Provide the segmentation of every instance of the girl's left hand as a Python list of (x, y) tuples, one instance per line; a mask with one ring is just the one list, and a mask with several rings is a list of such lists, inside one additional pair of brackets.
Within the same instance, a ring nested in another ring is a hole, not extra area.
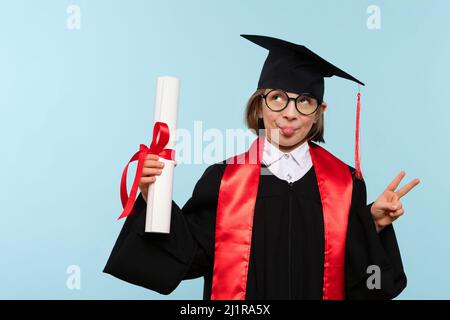
[(375, 201), (370, 208), (373, 220), (374, 220), (377, 231), (378, 233), (398, 218), (405, 213), (402, 205), (399, 199), (402, 197), (418, 184), (420, 183), (420, 179), (414, 179), (404, 186), (399, 190), (395, 191), (398, 186), (405, 175), (405, 171), (401, 171), (385, 190)]

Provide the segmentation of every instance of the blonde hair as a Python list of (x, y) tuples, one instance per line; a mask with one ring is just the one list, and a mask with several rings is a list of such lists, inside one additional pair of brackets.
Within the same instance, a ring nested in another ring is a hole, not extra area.
[[(248, 100), (245, 110), (244, 116), (246, 124), (248, 128), (253, 130), (257, 133), (264, 128), (263, 120), (258, 117), (258, 112), (262, 106), (263, 98), (260, 96), (265, 93), (266, 89), (257, 89), (251, 96)], [(324, 136), (324, 115), (323, 110), (320, 106), (316, 112), (318, 115), (318, 120), (313, 125), (306, 138), (307, 141), (321, 142), (325, 143)]]

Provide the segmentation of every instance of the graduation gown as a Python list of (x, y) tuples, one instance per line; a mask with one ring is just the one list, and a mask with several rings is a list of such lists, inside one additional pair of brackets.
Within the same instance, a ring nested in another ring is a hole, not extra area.
[[(300, 180), (290, 183), (270, 174), (260, 175), (254, 214), (252, 238), (245, 299), (322, 299), (324, 255), (324, 225), (321, 201), (314, 166)], [(191, 197), (182, 208), (172, 201), (171, 234), (144, 233), (146, 203), (140, 193), (133, 209), (133, 214), (127, 218), (104, 269), (105, 272), (130, 283), (144, 287), (162, 294), (170, 294), (182, 280), (204, 277), (203, 299), (210, 299), (214, 261), (216, 211), (221, 180), (226, 166), (226, 161), (208, 167), (196, 185)], [(366, 205), (366, 187), (363, 180), (354, 179), (346, 240), (345, 265), (345, 299), (392, 299), (406, 287), (406, 279), (394, 230), (392, 224), (377, 234), (370, 212), (370, 205)], [(366, 269), (373, 264), (381, 269), (381, 289), (369, 289), (366, 283), (368, 277), (373, 274)], [(349, 170), (353, 173), (355, 169), (349, 166)]]

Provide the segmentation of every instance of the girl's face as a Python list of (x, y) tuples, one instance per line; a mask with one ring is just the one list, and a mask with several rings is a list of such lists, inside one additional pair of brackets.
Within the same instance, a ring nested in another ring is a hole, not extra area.
[[(304, 142), (314, 123), (318, 122), (319, 116), (318, 108), (313, 114), (308, 115), (304, 115), (298, 112), (295, 105), (295, 101), (291, 100), (286, 108), (278, 112), (270, 110), (266, 105), (264, 99), (261, 99), (261, 108), (259, 109), (258, 116), (263, 119), (265, 129), (265, 133), (269, 141), (278, 146), (279, 149), (285, 152), (291, 151)], [(296, 98), (298, 94), (287, 92), (289, 97)], [(326, 107), (326, 103), (324, 101), (320, 107), (324, 111)], [(270, 89), (266, 89), (264, 94), (271, 90)]]

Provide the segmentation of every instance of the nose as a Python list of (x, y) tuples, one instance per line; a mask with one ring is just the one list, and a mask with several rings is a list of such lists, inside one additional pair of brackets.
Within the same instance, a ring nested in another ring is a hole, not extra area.
[(298, 112), (295, 105), (295, 101), (293, 100), (291, 100), (283, 111), (283, 117), (284, 117), (289, 120), (293, 120), (297, 118), (298, 116)]

